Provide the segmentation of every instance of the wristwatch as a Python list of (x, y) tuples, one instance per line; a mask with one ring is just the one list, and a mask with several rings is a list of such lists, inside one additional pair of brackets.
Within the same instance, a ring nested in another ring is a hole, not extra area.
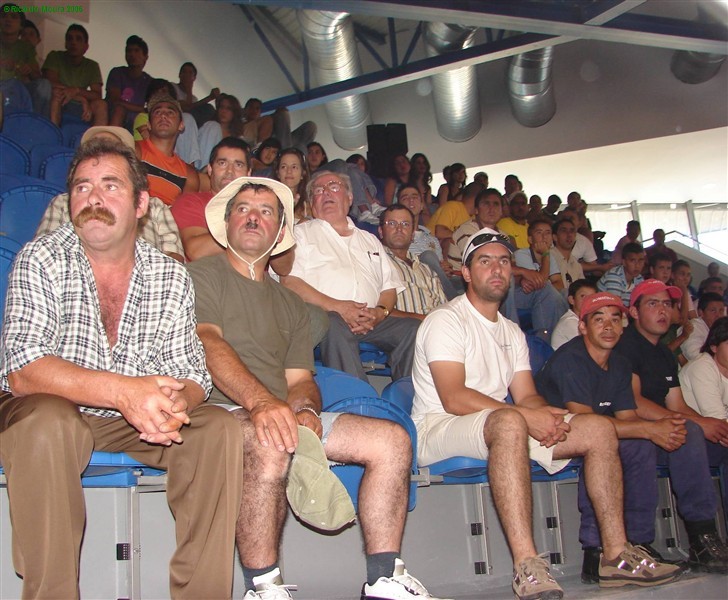
[(380, 304), (375, 307), (383, 310), (385, 318), (387, 318), (390, 314), (390, 310), (385, 306)]

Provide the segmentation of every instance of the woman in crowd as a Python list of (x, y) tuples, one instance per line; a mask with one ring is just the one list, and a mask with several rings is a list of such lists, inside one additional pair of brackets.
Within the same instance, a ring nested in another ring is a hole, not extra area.
[(422, 153), (415, 153), (412, 157), (410, 161), (411, 168), (410, 172), (409, 183), (415, 185), (419, 190), (425, 206), (425, 212), (429, 213), (432, 206), (432, 196), (430, 184), (432, 180), (431, 166), (426, 156)]
[(242, 139), (244, 125), (242, 107), (239, 100), (234, 95), (220, 93), (216, 101), (215, 119), (204, 124), (199, 131), (199, 143), (201, 158), (200, 169), (207, 164), (212, 149), (225, 137), (236, 137)]
[(410, 162), (406, 154), (401, 153), (393, 156), (390, 165), (390, 171), (389, 175), (385, 181), (384, 192), (384, 203), (386, 207), (396, 200), (398, 189), (409, 181), (411, 168)]
[(355, 165), (364, 173), (368, 173), (368, 163), (366, 159), (363, 155), (357, 153), (351, 155), (346, 159), (346, 163)]
[(708, 336), (699, 356), (690, 362), (680, 371), (679, 376), (681, 387), (686, 403), (703, 416), (728, 420), (728, 317), (721, 317), (715, 321), (709, 332)]
[(317, 142), (310, 142), (307, 146), (307, 161), (310, 173), (313, 173), (323, 165), (329, 162), (327, 155), (322, 145)]
[(252, 159), (252, 172), (254, 176), (273, 177), (274, 171), (273, 169), (274, 163), (280, 152), (282, 147), (279, 141), (275, 138), (271, 137), (263, 141), (258, 148), (253, 154)]
[(296, 148), (288, 148), (281, 151), (273, 166), (273, 178), (287, 185), (292, 192), (295, 201), (294, 214), (296, 223), (310, 219), (311, 215), (310, 205), (306, 193), (306, 189), (309, 179), (309, 173), (303, 153)]
[(448, 177), (446, 177), (446, 183), (440, 186), (437, 195), (437, 201), (440, 206), (444, 206), (448, 201), (459, 199), (467, 179), (466, 168), (462, 163), (453, 163), (449, 168)]

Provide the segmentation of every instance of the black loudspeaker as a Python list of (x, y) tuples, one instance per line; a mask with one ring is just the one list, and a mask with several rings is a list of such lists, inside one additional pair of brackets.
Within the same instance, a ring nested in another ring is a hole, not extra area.
[(368, 147), (367, 158), (372, 176), (384, 178), (388, 176), (391, 162), (393, 157), (399, 154), (406, 154), (408, 150), (406, 124), (391, 123), (386, 125), (367, 125), (367, 135)]

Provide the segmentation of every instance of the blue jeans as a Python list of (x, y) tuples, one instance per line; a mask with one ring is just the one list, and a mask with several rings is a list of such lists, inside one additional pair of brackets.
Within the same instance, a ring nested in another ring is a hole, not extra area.
[[(677, 498), (678, 512), (685, 521), (701, 521), (714, 519), (717, 508), (717, 500), (713, 483), (710, 476), (705, 439), (701, 428), (693, 422), (686, 422), (687, 436), (685, 444), (673, 452), (666, 452), (648, 440), (620, 440), (619, 448), (623, 471), (625, 528), (628, 540), (635, 543), (652, 543), (655, 533), (655, 514), (658, 498), (656, 468), (658, 464), (668, 466), (672, 488)], [(602, 545), (594, 511), (586, 492), (584, 477), (579, 478), (578, 506), (581, 513), (580, 540), (583, 547), (597, 547)]]

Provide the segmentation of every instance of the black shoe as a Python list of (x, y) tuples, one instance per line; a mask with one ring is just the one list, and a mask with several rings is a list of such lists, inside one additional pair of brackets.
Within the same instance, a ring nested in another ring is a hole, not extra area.
[(602, 549), (598, 547), (586, 547), (584, 550), (584, 555), (581, 576), (581, 580), (583, 584), (599, 584), (599, 568)]
[(642, 543), (640, 544), (633, 544), (641, 546), (656, 562), (659, 562), (665, 564), (671, 564), (679, 566), (683, 571), (687, 569), (687, 565), (686, 561), (682, 560), (678, 560), (668, 559), (662, 556), (661, 553), (650, 544), (646, 543)]
[(716, 532), (700, 534), (695, 541), (690, 545), (689, 556), (689, 566), (696, 571), (727, 574), (728, 572), (728, 549)]

